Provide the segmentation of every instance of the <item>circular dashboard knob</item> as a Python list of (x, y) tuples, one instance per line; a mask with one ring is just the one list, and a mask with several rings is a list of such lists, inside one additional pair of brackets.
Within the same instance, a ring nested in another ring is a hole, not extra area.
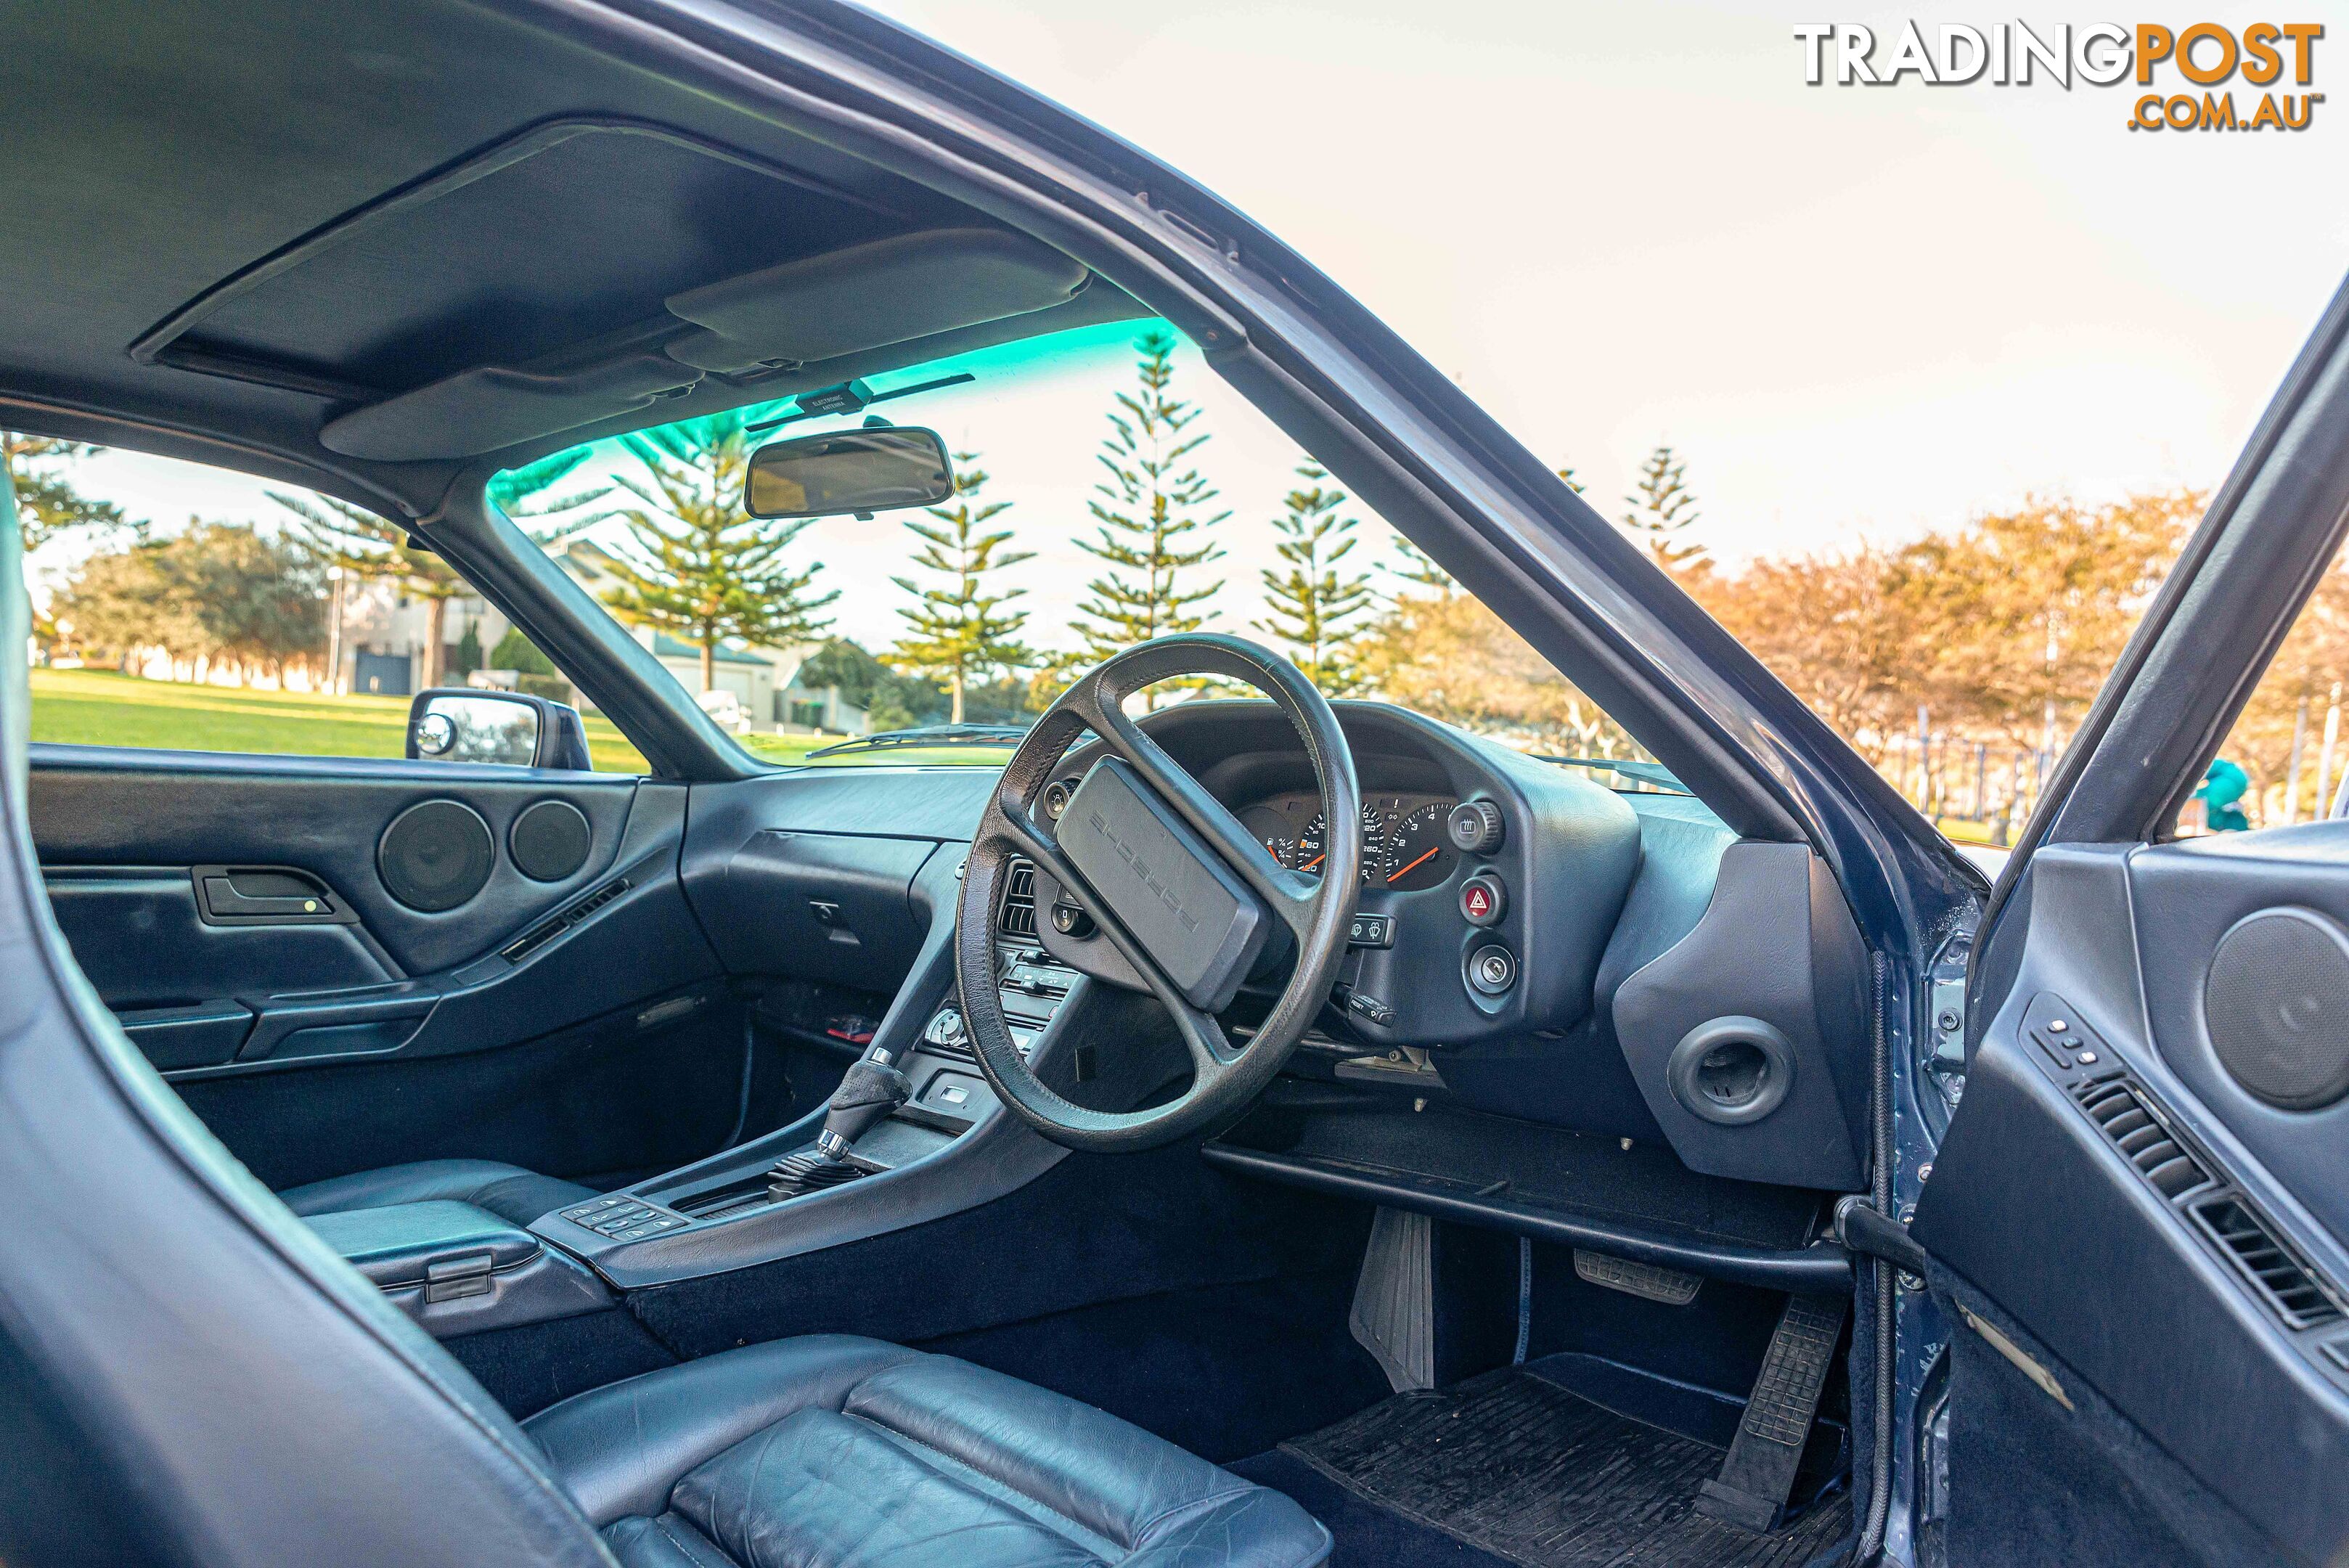
[(1462, 802), (1454, 807), (1447, 819), (1447, 836), (1457, 849), (1465, 854), (1487, 855), (1500, 847), (1504, 837), (1504, 818), (1496, 803), (1485, 799)]

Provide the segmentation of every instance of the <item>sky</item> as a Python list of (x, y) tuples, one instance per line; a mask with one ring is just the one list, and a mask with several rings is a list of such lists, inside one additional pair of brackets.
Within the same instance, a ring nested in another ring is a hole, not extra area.
[[(1091, 0), (885, 0), (877, 7), (1144, 146), (1254, 216), (1371, 306), (1553, 466), (1571, 464), (1601, 512), (1619, 515), (1640, 460), (1660, 441), (1679, 450), (1701, 510), (1696, 534), (1724, 562), (1958, 524), (2036, 492), (2102, 501), (2144, 486), (2216, 485), (2349, 263), (2349, 97), (2318, 105), (2307, 131), (2240, 135), (2128, 131), (2133, 86), (1807, 87), (1795, 25), (1826, 19), (1869, 23), (1889, 46), (1902, 21), (1991, 23), (1990, 13), (1825, 11), (1675, 0), (1436, 6), (1385, 1), (1103, 6)], [(916, 400), (897, 414), (977, 444), (1037, 560), (1022, 570), (1045, 642), (1078, 599), (1089, 565), (1074, 549), (1109, 395), (1132, 357), (1112, 341), (1043, 373)], [(1194, 360), (1183, 370), (1215, 441), (1200, 454), (1234, 509), (1225, 626), (1245, 627), (1295, 451)], [(871, 642), (894, 636), (903, 531), (837, 520), (803, 536), (843, 595), (839, 628)], [(190, 486), (173, 466), (118, 453), (94, 465), (92, 485), (160, 520), (266, 512), (243, 481)], [(2313, 90), (2348, 79), (2349, 32), (2315, 45)], [(2025, 16), (2037, 30), (2137, 15), (2045, 6)], [(2241, 26), (2268, 10), (2207, 3), (2194, 16)]]

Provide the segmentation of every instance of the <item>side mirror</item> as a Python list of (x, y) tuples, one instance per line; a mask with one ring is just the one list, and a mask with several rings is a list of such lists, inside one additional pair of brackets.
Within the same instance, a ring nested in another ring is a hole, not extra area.
[(878, 426), (780, 440), (759, 447), (750, 458), (743, 506), (751, 516), (765, 520), (873, 514), (878, 511), (942, 504), (955, 496), (955, 480), (944, 441), (934, 431), (911, 427)]
[(419, 692), (412, 701), (404, 753), (409, 759), (489, 763), (584, 771), (593, 768), (581, 715), (570, 706), (525, 693), (440, 688)]

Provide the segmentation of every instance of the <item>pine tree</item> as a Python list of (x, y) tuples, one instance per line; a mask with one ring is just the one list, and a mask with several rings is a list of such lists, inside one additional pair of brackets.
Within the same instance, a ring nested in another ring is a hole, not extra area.
[(1357, 621), (1371, 602), (1369, 573), (1341, 576), (1337, 565), (1354, 549), (1357, 519), (1337, 515), (1348, 498), (1343, 492), (1320, 485), (1327, 472), (1309, 462), (1296, 471), (1311, 487), (1293, 490), (1285, 498), (1286, 514), (1271, 524), (1280, 537), (1276, 547), (1286, 569), (1262, 569), (1268, 617), (1255, 625), (1290, 647), (1292, 661), (1327, 695), (1341, 695), (1360, 684), (1348, 655)]
[(81, 495), (68, 477), (54, 471), (54, 465), (89, 457), (103, 450), (95, 445), (0, 430), (0, 488), (14, 487), (25, 552), (28, 555), (60, 535), (77, 528), (117, 528), (129, 525), (118, 504)]
[[(427, 628), (418, 675), (420, 690), (439, 685), (444, 677), (444, 638), (448, 602), (472, 591), (456, 571), (402, 526), (361, 507), (325, 495), (298, 496), (272, 491), (271, 499), (295, 515), (295, 538), (316, 558), (363, 580), (397, 581), (404, 594), (427, 605)], [(581, 509), (611, 492), (609, 486), (564, 496), (538, 500), (588, 457), (583, 448), (493, 476), (487, 488), (488, 500), (510, 517), (556, 519), (536, 528), (523, 524), (523, 533), (543, 549), (610, 514), (581, 514)]]
[(1392, 541), (1400, 564), (1387, 565), (1383, 569), (1403, 581), (1433, 590), (1439, 597), (1449, 598), (1455, 588), (1454, 579), (1408, 539), (1398, 534)]
[(1016, 639), (1030, 613), (1003, 607), (1027, 591), (1023, 587), (988, 594), (981, 581), (987, 575), (1032, 558), (1033, 551), (998, 552), (1013, 536), (1009, 529), (984, 533), (988, 524), (1010, 507), (1011, 502), (974, 503), (989, 476), (977, 466), (978, 452), (956, 453), (957, 506), (926, 508), (933, 524), (909, 520), (905, 525), (924, 541), (913, 558), (916, 567), (947, 576), (950, 587), (925, 588), (905, 576), (892, 579), (918, 601), (898, 611), (911, 628), (892, 650), (899, 662), (946, 679), (951, 701), (950, 722), (964, 722), (967, 685), (992, 671), (1032, 663), (1035, 653)]
[(1077, 540), (1079, 546), (1108, 565), (1087, 587), (1094, 597), (1079, 607), (1078, 631), (1091, 659), (1101, 659), (1158, 636), (1195, 630), (1216, 612), (1193, 610), (1224, 587), (1222, 578), (1198, 588), (1189, 588), (1183, 575), (1222, 557), (1221, 547), (1201, 537), (1185, 547), (1184, 539), (1224, 521), (1229, 511), (1198, 515), (1218, 493), (1188, 460), (1208, 438), (1205, 432), (1188, 433), (1201, 414), (1199, 407), (1170, 396), (1176, 341), (1170, 330), (1154, 327), (1136, 341), (1138, 389), (1118, 394), (1099, 458), (1110, 475), (1088, 506), (1098, 525), (1098, 541)]
[(590, 457), (593, 448), (582, 445), (515, 469), (501, 471), (491, 479), (485, 491), (491, 504), (515, 520), (564, 516), (560, 527), (529, 531), (543, 549), (612, 514), (608, 511), (584, 514), (582, 510), (613, 493), (611, 483), (560, 496), (547, 495)]
[(427, 607), (426, 635), (418, 673), (419, 691), (440, 685), (443, 676), (443, 641), (448, 601), (470, 592), (464, 582), (448, 564), (396, 524), (357, 505), (324, 495), (304, 497), (272, 491), (271, 499), (295, 515), (295, 537), (316, 560), (364, 580), (398, 581), (404, 595), (423, 600)]
[(781, 560), (784, 551), (812, 519), (778, 524), (750, 518), (740, 508), (752, 442), (742, 428), (759, 410), (737, 410), (623, 438), (623, 444), (647, 471), (648, 483), (620, 474), (616, 482), (644, 504), (619, 512), (627, 524), (636, 558), (616, 557), (614, 569), (623, 584), (607, 601), (621, 618), (667, 632), (699, 649), (702, 691), (714, 689), (715, 649), (727, 638), (773, 647), (811, 640), (830, 620), (816, 613), (840, 596), (811, 592), (821, 562), (794, 573)]
[(1682, 535), (1698, 519), (1697, 502), (1685, 482), (1685, 462), (1668, 443), (1657, 445), (1642, 467), (1635, 493), (1625, 498), (1630, 510), (1623, 519), (1623, 526), (1643, 539), (1658, 565), (1676, 576), (1701, 570), (1705, 564), (1706, 546)]

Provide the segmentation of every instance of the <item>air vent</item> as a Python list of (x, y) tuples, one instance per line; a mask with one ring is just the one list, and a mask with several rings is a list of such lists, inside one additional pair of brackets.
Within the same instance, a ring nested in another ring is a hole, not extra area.
[(1035, 866), (1024, 858), (1014, 857), (1009, 864), (1009, 874), (1000, 912), (1001, 933), (1008, 937), (1034, 937), (1039, 934), (1035, 905)]
[(2210, 1184), (2212, 1179), (2202, 1164), (2174, 1137), (2166, 1124), (2154, 1114), (2139, 1093), (2124, 1078), (2109, 1078), (2083, 1085), (2075, 1092), (2084, 1109), (2131, 1163), (2166, 1199), (2172, 1201)]
[(572, 926), (576, 925), (630, 888), (633, 884), (624, 877), (606, 885), (559, 915), (543, 923), (501, 950), (501, 956), (512, 963), (553, 940)]
[(2337, 1321), (2344, 1314), (2323, 1285), (2258, 1215), (2231, 1197), (2220, 1196), (2203, 1200), (2191, 1208), (2193, 1217), (2288, 1327), (2302, 1330)]

